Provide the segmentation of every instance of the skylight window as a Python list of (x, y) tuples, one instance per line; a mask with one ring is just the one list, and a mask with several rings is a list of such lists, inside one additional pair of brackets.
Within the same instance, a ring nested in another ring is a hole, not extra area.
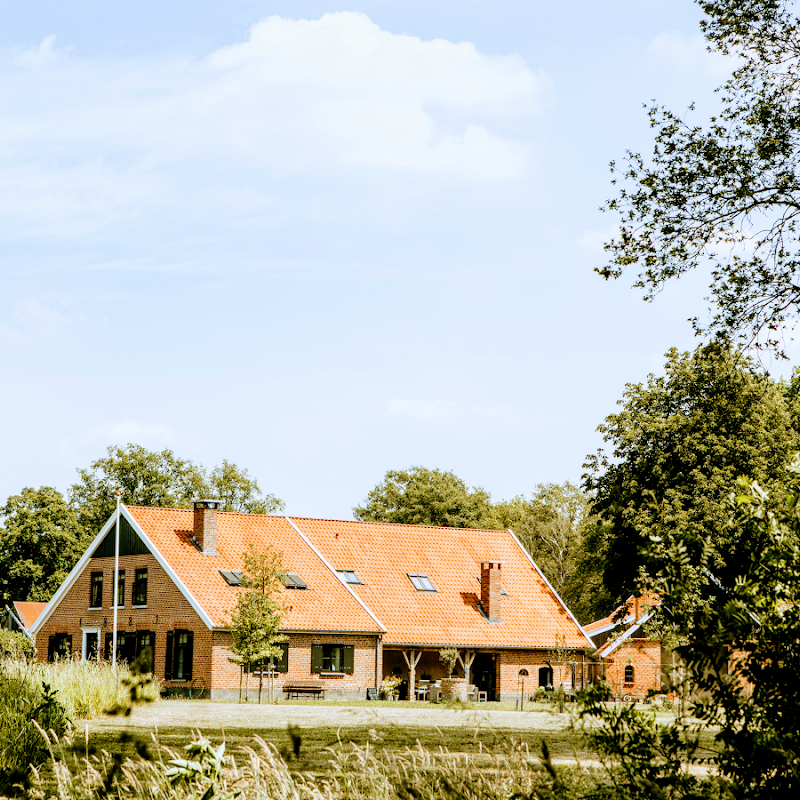
[(346, 570), (336, 570), (340, 578), (344, 583), (358, 585), (363, 584), (354, 570)]
[(233, 570), (218, 570), (222, 576), (230, 586), (241, 586), (242, 573), (241, 571)]
[(308, 589), (307, 583), (298, 575), (294, 573), (288, 573), (282, 576), (282, 581), (285, 587), (289, 589)]
[(414, 574), (408, 573), (408, 576), (415, 588), (419, 591), (435, 592), (436, 589), (429, 578), (426, 574)]

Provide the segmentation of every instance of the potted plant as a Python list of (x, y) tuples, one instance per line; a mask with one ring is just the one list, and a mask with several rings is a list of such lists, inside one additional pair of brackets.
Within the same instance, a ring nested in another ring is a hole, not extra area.
[(439, 658), (448, 671), (448, 677), (441, 680), (441, 691), (444, 698), (453, 700), (458, 699), (463, 701), (467, 701), (467, 684), (465, 678), (452, 677), (458, 658), (458, 650), (451, 647), (449, 648), (442, 648), (439, 652)]
[(398, 695), (397, 688), (401, 682), (401, 677), (397, 676), (388, 676), (381, 681), (380, 690), (381, 698), (389, 700), (396, 700)]

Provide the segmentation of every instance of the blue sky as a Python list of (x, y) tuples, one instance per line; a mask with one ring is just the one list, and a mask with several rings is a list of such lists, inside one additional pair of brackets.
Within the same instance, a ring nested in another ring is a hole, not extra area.
[(0, 4), (0, 237), (3, 457), (0, 463), (0, 499), (28, 485), (68, 487), (75, 473), (113, 444), (135, 442), (213, 466), (226, 458), (248, 469), (296, 515), (346, 517), (388, 470), (418, 464), (451, 470), (499, 499), (531, 491), (537, 482), (579, 480), (585, 456), (600, 444), (595, 428), (614, 407), (626, 384), (660, 369), (667, 348), (696, 346), (687, 317), (706, 314), (702, 275), (668, 287), (654, 304), (644, 304), (628, 280), (606, 285), (592, 270), (603, 263), (602, 241), (613, 233), (614, 219), (597, 209), (611, 192), (607, 162), (651, 145), (643, 104), (653, 97), (679, 111), (698, 101), (697, 119), (714, 108), (714, 91), (731, 65), (705, 52), (691, 0), (524, 2), (220, 2), (37, 2)]

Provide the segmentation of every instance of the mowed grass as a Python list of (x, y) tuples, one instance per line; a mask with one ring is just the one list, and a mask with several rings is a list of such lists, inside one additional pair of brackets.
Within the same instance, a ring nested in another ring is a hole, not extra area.
[[(493, 725), (489, 714), (477, 723), (474, 714), (466, 713), (461, 725), (451, 716), (460, 712), (442, 708), (441, 724), (437, 725), (438, 714), (423, 713), (431, 709), (420, 707), (420, 714), (409, 704), (386, 703), (394, 709), (404, 705), (409, 711), (401, 724), (378, 716), (331, 725), (320, 720), (311, 724), (276, 723), (274, 718), (260, 722), (250, 720), (247, 725), (209, 724), (208, 719), (214, 704), (186, 702), (186, 711), (196, 705), (200, 724), (194, 724), (183, 715), (182, 724), (172, 725), (162, 719), (156, 729), (139, 725), (131, 726), (125, 718), (101, 718), (87, 723), (89, 753), (103, 751), (133, 757), (147, 747), (153, 752), (153, 736), (161, 744), (179, 751), (191, 740), (193, 731), (198, 730), (214, 742), (225, 741), (229, 754), (252, 743), (255, 735), (275, 746), (293, 770), (320, 775), (330, 771), (334, 750), (355, 745), (362, 748), (369, 744), (374, 750), (400, 753), (419, 745), (432, 751), (444, 750), (454, 754), (464, 753), (473, 755), (510, 747), (526, 747), (534, 757), (541, 753), (542, 742), (546, 741), (553, 760), (592, 760), (596, 757), (586, 748), (580, 733), (572, 728), (569, 715), (533, 714), (521, 713), (519, 726)], [(85, 746), (85, 729), (76, 735), (75, 740), (79, 753)], [(381, 708), (373, 702), (369, 709)], [(541, 727), (534, 724), (541, 719)], [(281, 705), (307, 705), (302, 703)]]

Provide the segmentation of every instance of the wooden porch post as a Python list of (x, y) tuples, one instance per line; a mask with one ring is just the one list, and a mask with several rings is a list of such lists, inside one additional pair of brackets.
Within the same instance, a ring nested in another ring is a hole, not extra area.
[(415, 671), (421, 657), (423, 651), (408, 650), (410, 651), (402, 651), (404, 659), (405, 660), (409, 670), (409, 701), (416, 701), (415, 690)]
[(476, 656), (476, 652), (474, 651), (465, 650), (463, 659), (459, 651), (458, 659), (461, 664), (464, 671), (465, 680), (468, 685), (470, 684), (470, 670)]

